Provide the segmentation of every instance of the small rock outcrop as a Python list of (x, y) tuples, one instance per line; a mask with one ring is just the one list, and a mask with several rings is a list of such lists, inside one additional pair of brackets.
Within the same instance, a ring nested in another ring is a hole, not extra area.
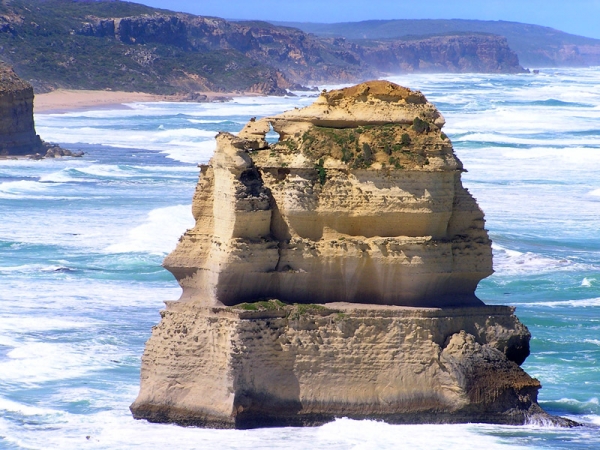
[(75, 152), (62, 148), (58, 145), (43, 141), (36, 133), (34, 123), (33, 113), (34, 91), (30, 84), (18, 77), (12, 68), (0, 62), (0, 156), (28, 156), (32, 159), (55, 158), (66, 156), (77, 157), (84, 156), (82, 151)]
[(7, 65), (0, 63), (0, 155), (28, 155), (42, 152), (44, 150), (42, 141), (35, 131), (33, 115), (33, 104), (34, 94), (32, 86), (18, 77), (14, 71)]
[[(238, 135), (219, 133), (214, 157), (202, 169), (192, 208), (197, 225), (183, 235), (176, 249), (165, 259), (164, 266), (174, 274), (184, 290), (180, 300), (168, 302), (160, 324), (154, 328), (143, 355), (140, 394), (130, 408), (135, 418), (189, 425), (231, 428), (320, 424), (341, 416), (378, 419), (393, 423), (437, 423), (480, 422), (510, 424), (547, 421), (570, 426), (571, 422), (547, 415), (536, 402), (540, 383), (518, 367), (529, 354), (530, 333), (507, 306), (486, 306), (473, 294), (479, 281), (492, 273), (491, 243), (484, 227), (484, 215), (461, 182), (462, 165), (455, 155), (450, 141), (441, 131), (445, 119), (421, 93), (384, 81), (372, 81), (349, 88), (323, 93), (313, 105), (261, 120), (252, 119)], [(278, 142), (272, 142), (270, 130), (279, 134)]]

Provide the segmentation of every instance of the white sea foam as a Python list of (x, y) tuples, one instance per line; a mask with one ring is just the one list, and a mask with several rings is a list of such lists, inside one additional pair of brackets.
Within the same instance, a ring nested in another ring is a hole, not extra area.
[(600, 415), (585, 415), (580, 419), (578, 417), (573, 420), (579, 420), (598, 426), (600, 426)]
[(0, 397), (0, 411), (15, 413), (25, 416), (55, 415), (61, 415), (60, 411), (53, 409), (36, 407), (23, 404), (6, 399)]
[[(507, 139), (511, 136), (521, 137), (525, 135), (538, 136), (544, 132), (555, 136), (559, 133), (563, 133), (577, 131), (582, 132), (595, 130), (594, 119), (594, 113), (588, 112), (589, 117), (582, 117), (566, 119), (564, 114), (551, 113), (540, 111), (539, 108), (517, 112), (509, 108), (500, 108), (476, 116), (466, 113), (453, 113), (447, 114), (448, 125), (445, 129), (449, 135), (468, 133), (474, 133), (470, 140), (495, 141), (505, 142), (500, 139), (505, 136)], [(522, 140), (512, 142), (526, 142)], [(495, 134), (490, 134), (491, 130)]]
[(42, 320), (38, 317), (31, 316), (29, 317), (5, 317), (2, 319), (3, 329), (3, 333), (13, 333), (50, 331), (67, 330), (80, 329), (100, 324), (91, 320), (83, 320), (79, 318), (76, 320), (70, 320), (54, 317), (46, 317)]
[(178, 205), (169, 207), (156, 209), (150, 212), (145, 223), (130, 230), (125, 240), (120, 243), (113, 244), (107, 247), (105, 251), (111, 253), (136, 252), (148, 252), (152, 253), (165, 254), (174, 249), (179, 237), (187, 229), (193, 227), (194, 223), (190, 205)]
[(589, 405), (593, 405), (598, 406), (600, 403), (598, 397), (592, 397), (586, 401), (582, 401), (570, 398), (562, 398), (555, 401), (553, 402), (556, 403), (562, 403), (572, 405), (584, 406)]
[(40, 182), (57, 183), (62, 183), (75, 181), (75, 178), (74, 178), (68, 174), (70, 169), (66, 168), (60, 171), (54, 172), (40, 176)]
[(54, 186), (51, 184), (45, 184), (37, 181), (21, 180), (19, 181), (13, 181), (0, 183), (0, 192), (11, 194), (15, 194), (33, 192), (40, 192), (47, 191)]
[(39, 199), (52, 200), (70, 199), (72, 198), (61, 195), (54, 195), (57, 193), (56, 189), (61, 183), (46, 183), (28, 180), (21, 180), (19, 181), (0, 182), (0, 199)]
[(236, 123), (242, 126), (245, 125), (246, 122), (239, 121), (223, 120), (198, 119), (187, 119), (188, 122), (196, 124), (210, 124), (231, 123)]
[(7, 358), (0, 361), (0, 371), (3, 383), (26, 385), (36, 385), (46, 382), (76, 378), (105, 367), (102, 356), (97, 353), (100, 348), (90, 344), (79, 346), (72, 344), (60, 343), (33, 342), (21, 344), (7, 353)]
[[(469, 425), (391, 425), (376, 421), (357, 421), (344, 418), (324, 425), (318, 429), (318, 442), (333, 445), (340, 445), (344, 448), (371, 449), (390, 448), (388, 449), (399, 448), (399, 442), (402, 448), (431, 449), (460, 448), (467, 440), (472, 447), (483, 447), (493, 449), (506, 448), (498, 438), (484, 434), (487, 426)], [(422, 438), (427, 435), (426, 441)]]
[(169, 142), (174, 138), (191, 141), (215, 137), (215, 131), (209, 131), (193, 128), (184, 128), (161, 130), (157, 129), (137, 130), (111, 130), (108, 134), (106, 129), (99, 127), (90, 127), (58, 129), (51, 127), (39, 126), (38, 131), (48, 139), (66, 144), (75, 144), (79, 143), (108, 145), (126, 148), (142, 148), (152, 150), (161, 150), (165, 144)]
[[(532, 136), (528, 137), (486, 132), (480, 133), (473, 133), (453, 139), (454, 143), (463, 142), (485, 142), (501, 144), (517, 144), (536, 145), (538, 146), (548, 144), (548, 139), (536, 136)], [(569, 146), (600, 146), (600, 137), (575, 137), (566, 138), (556, 137), (552, 139), (552, 144), (558, 146), (564, 147)], [(521, 150), (522, 153), (526, 153)]]
[[(197, 167), (181, 166), (129, 166), (121, 167), (116, 165), (104, 164), (88, 164), (65, 168), (59, 171), (49, 173), (40, 176), (39, 182), (44, 183), (90, 182), (98, 178), (128, 178), (150, 174), (156, 174), (163, 178), (170, 177), (166, 173), (182, 174), (187, 173), (198, 173)], [(198, 144), (201, 148), (203, 143)]]
[(23, 274), (39, 272), (51, 272), (68, 271), (73, 270), (62, 265), (54, 264), (49, 265), (45, 264), (23, 264), (25, 265), (11, 266), (0, 266), (0, 273), (21, 273)]
[(593, 298), (589, 299), (572, 300), (558, 301), (538, 302), (520, 303), (518, 305), (536, 306), (540, 306), (552, 308), (559, 307), (566, 307), (589, 308), (600, 307), (600, 298)]
[(577, 270), (581, 269), (581, 265), (574, 263), (568, 259), (559, 259), (551, 258), (530, 252), (522, 252), (509, 249), (495, 243), (491, 246), (494, 251), (494, 269), (497, 276), (513, 276), (517, 274), (527, 274), (529, 273), (536, 274), (555, 271), (568, 270)]
[(192, 143), (188, 142), (176, 141), (176, 140), (169, 142), (169, 145), (163, 150), (160, 152), (167, 154), (169, 158), (186, 163), (205, 163), (209, 161), (213, 154), (216, 147), (216, 142), (213, 138), (212, 140)]
[(465, 448), (465, 441), (474, 448), (483, 447), (489, 449), (526, 448), (512, 443), (509, 448), (499, 437), (493, 436), (491, 427), (472, 425), (388, 425), (380, 422), (340, 419), (320, 427), (241, 430), (216, 430), (178, 427), (171, 425), (160, 425), (134, 420), (124, 411), (103, 411), (90, 416), (83, 415), (65, 414), (58, 418), (59, 433), (52, 427), (41, 428), (35, 433), (27, 434), (7, 427), (12, 440), (18, 438), (11, 433), (15, 431), (22, 444), (34, 448), (48, 448), (75, 449), (86, 448), (103, 449), (126, 448), (158, 448), (203, 449), (213, 448), (269, 450), (275, 448), (297, 450), (309, 448), (317, 450), (340, 449), (382, 450), (403, 448), (435, 450), (454, 448)]
[(165, 110), (170, 110), (177, 113), (194, 117), (234, 117), (239, 116), (247, 118), (257, 116), (258, 111), (262, 117), (277, 114), (300, 105), (313, 103), (314, 99), (310, 98), (292, 97), (234, 97), (231, 102), (223, 103), (205, 103), (201, 104), (189, 103), (136, 103), (128, 104), (132, 109), (138, 113), (142, 112), (144, 115), (165, 114)]
[[(67, 319), (68, 315), (67, 311), (81, 309), (83, 304), (90, 311), (112, 311), (115, 307), (140, 308), (152, 307), (157, 311), (164, 306), (163, 301), (168, 300), (175, 300), (181, 296), (181, 289), (175, 280), (159, 283), (143, 283), (130, 280), (123, 281), (111, 280), (97, 280), (89, 278), (70, 278), (67, 283), (58, 283), (51, 279), (36, 279), (33, 284), (29, 277), (13, 279), (10, 283), (3, 282), (3, 288), (0, 294), (1, 298), (7, 301), (0, 302), (0, 312), (5, 317), (13, 316), (16, 310), (23, 315), (31, 314), (38, 319), (41, 309), (51, 316), (57, 314), (63, 320), (79, 320), (77, 319)], [(18, 299), (18, 308), (8, 300)], [(94, 322), (89, 316), (86, 321)], [(160, 260), (157, 260), (157, 268), (159, 268)], [(0, 328), (1, 336), (4, 328)]]

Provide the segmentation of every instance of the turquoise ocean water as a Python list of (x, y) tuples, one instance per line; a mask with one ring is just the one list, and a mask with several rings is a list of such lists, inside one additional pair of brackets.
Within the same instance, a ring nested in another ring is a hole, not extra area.
[(533, 333), (532, 353), (523, 367), (543, 383), (539, 403), (552, 413), (570, 417), (588, 425), (577, 429), (562, 429), (534, 424), (522, 427), (482, 425), (394, 426), (376, 422), (341, 419), (321, 427), (239, 431), (194, 429), (132, 420), (128, 407), (138, 392), (140, 357), (164, 301), (178, 298), (180, 291), (172, 276), (160, 266), (163, 257), (174, 247), (180, 234), (193, 223), (189, 206), (198, 175), (197, 163), (208, 161), (214, 148), (213, 136), (220, 130), (237, 132), (250, 117), (268, 115), (311, 103), (313, 98), (239, 98), (227, 104), (146, 103), (129, 105), (129, 109), (101, 110), (36, 116), (37, 131), (44, 139), (87, 152), (84, 158), (35, 161), (0, 161), (0, 449), (222, 448), (351, 449), (578, 448), (600, 448), (600, 218), (600, 68), (586, 69), (542, 70), (541, 75), (412, 75), (391, 78), (395, 82), (421, 90), (446, 115), (446, 131), (469, 172), (462, 179), (486, 213), (487, 227), (494, 242), (495, 274), (480, 283), (478, 294), (486, 303), (517, 305), (517, 314)]

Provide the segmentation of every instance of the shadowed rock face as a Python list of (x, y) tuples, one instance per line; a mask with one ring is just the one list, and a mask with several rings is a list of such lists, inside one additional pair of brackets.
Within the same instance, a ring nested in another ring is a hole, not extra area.
[[(473, 293), (479, 281), (492, 273), (491, 243), (485, 230), (483, 213), (461, 182), (462, 165), (455, 155), (450, 141), (441, 131), (445, 119), (421, 93), (384, 81), (372, 81), (349, 88), (323, 93), (312, 106), (248, 123), (238, 135), (219, 133), (214, 158), (203, 168), (192, 208), (197, 224), (183, 236), (175, 251), (165, 259), (164, 266), (174, 274), (183, 288), (182, 300), (204, 305), (229, 305), (274, 297), (288, 303), (316, 303), (343, 302), (414, 306), (482, 305)], [(277, 143), (267, 143), (264, 135), (272, 128), (281, 136)]]
[(34, 95), (32, 85), (20, 79), (10, 67), (0, 63), (0, 155), (28, 155), (44, 150), (41, 139), (35, 132), (33, 116), (33, 101)]

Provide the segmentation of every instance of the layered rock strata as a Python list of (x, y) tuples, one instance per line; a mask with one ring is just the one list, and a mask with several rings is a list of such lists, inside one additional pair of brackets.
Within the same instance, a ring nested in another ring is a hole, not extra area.
[[(454, 155), (450, 141), (441, 131), (445, 119), (422, 94), (384, 81), (374, 81), (345, 89), (323, 93), (313, 105), (261, 120), (252, 119), (238, 135), (219, 133), (214, 157), (202, 169), (192, 208), (197, 225), (183, 235), (176, 249), (165, 259), (164, 266), (173, 273), (184, 290), (179, 301), (168, 302), (160, 323), (153, 331), (142, 358), (141, 391), (131, 408), (135, 418), (200, 426), (245, 428), (259, 426), (319, 424), (340, 416), (381, 419), (393, 423), (481, 422), (519, 424), (542, 419), (568, 424), (545, 414), (535, 402), (540, 383), (518, 367), (529, 354), (529, 333), (508, 307), (484, 305), (474, 294), (478, 281), (492, 273), (491, 243), (484, 227), (484, 215), (461, 182), (462, 163)], [(269, 131), (279, 133), (278, 142), (271, 142)]]
[[(492, 273), (491, 243), (484, 228), (484, 215), (461, 182), (462, 165), (453, 152), (450, 140), (440, 131), (445, 119), (421, 94), (387, 82), (377, 81), (323, 94), (312, 106), (249, 123), (239, 134), (221, 133), (217, 136), (217, 149), (210, 163), (203, 167), (193, 206), (196, 226), (184, 234), (176, 250), (165, 259), (164, 266), (174, 274), (183, 288), (182, 301), (193, 301), (207, 306), (228, 305), (270, 297), (289, 303), (347, 302), (415, 306), (481, 305), (474, 293), (478, 281)], [(278, 142), (269, 144), (264, 137), (271, 127), (280, 135)]]
[(318, 425), (339, 417), (382, 419), (390, 423), (441, 423), (480, 422), (510, 424), (550, 421), (565, 424), (569, 422), (549, 417), (536, 403), (539, 381), (530, 377), (518, 366), (529, 353), (529, 332), (513, 314), (513, 307), (490, 306), (447, 309), (338, 304), (303, 306), (288, 306), (273, 301), (225, 308), (201, 307), (192, 303), (169, 302), (160, 324), (154, 329), (143, 356), (140, 394), (131, 409), (135, 417), (152, 421), (221, 428), (244, 428), (270, 426)]
[(42, 141), (35, 131), (33, 116), (33, 104), (34, 94), (32, 86), (18, 77), (12, 68), (0, 63), (0, 155), (23, 155), (34, 154), (44, 150)]

